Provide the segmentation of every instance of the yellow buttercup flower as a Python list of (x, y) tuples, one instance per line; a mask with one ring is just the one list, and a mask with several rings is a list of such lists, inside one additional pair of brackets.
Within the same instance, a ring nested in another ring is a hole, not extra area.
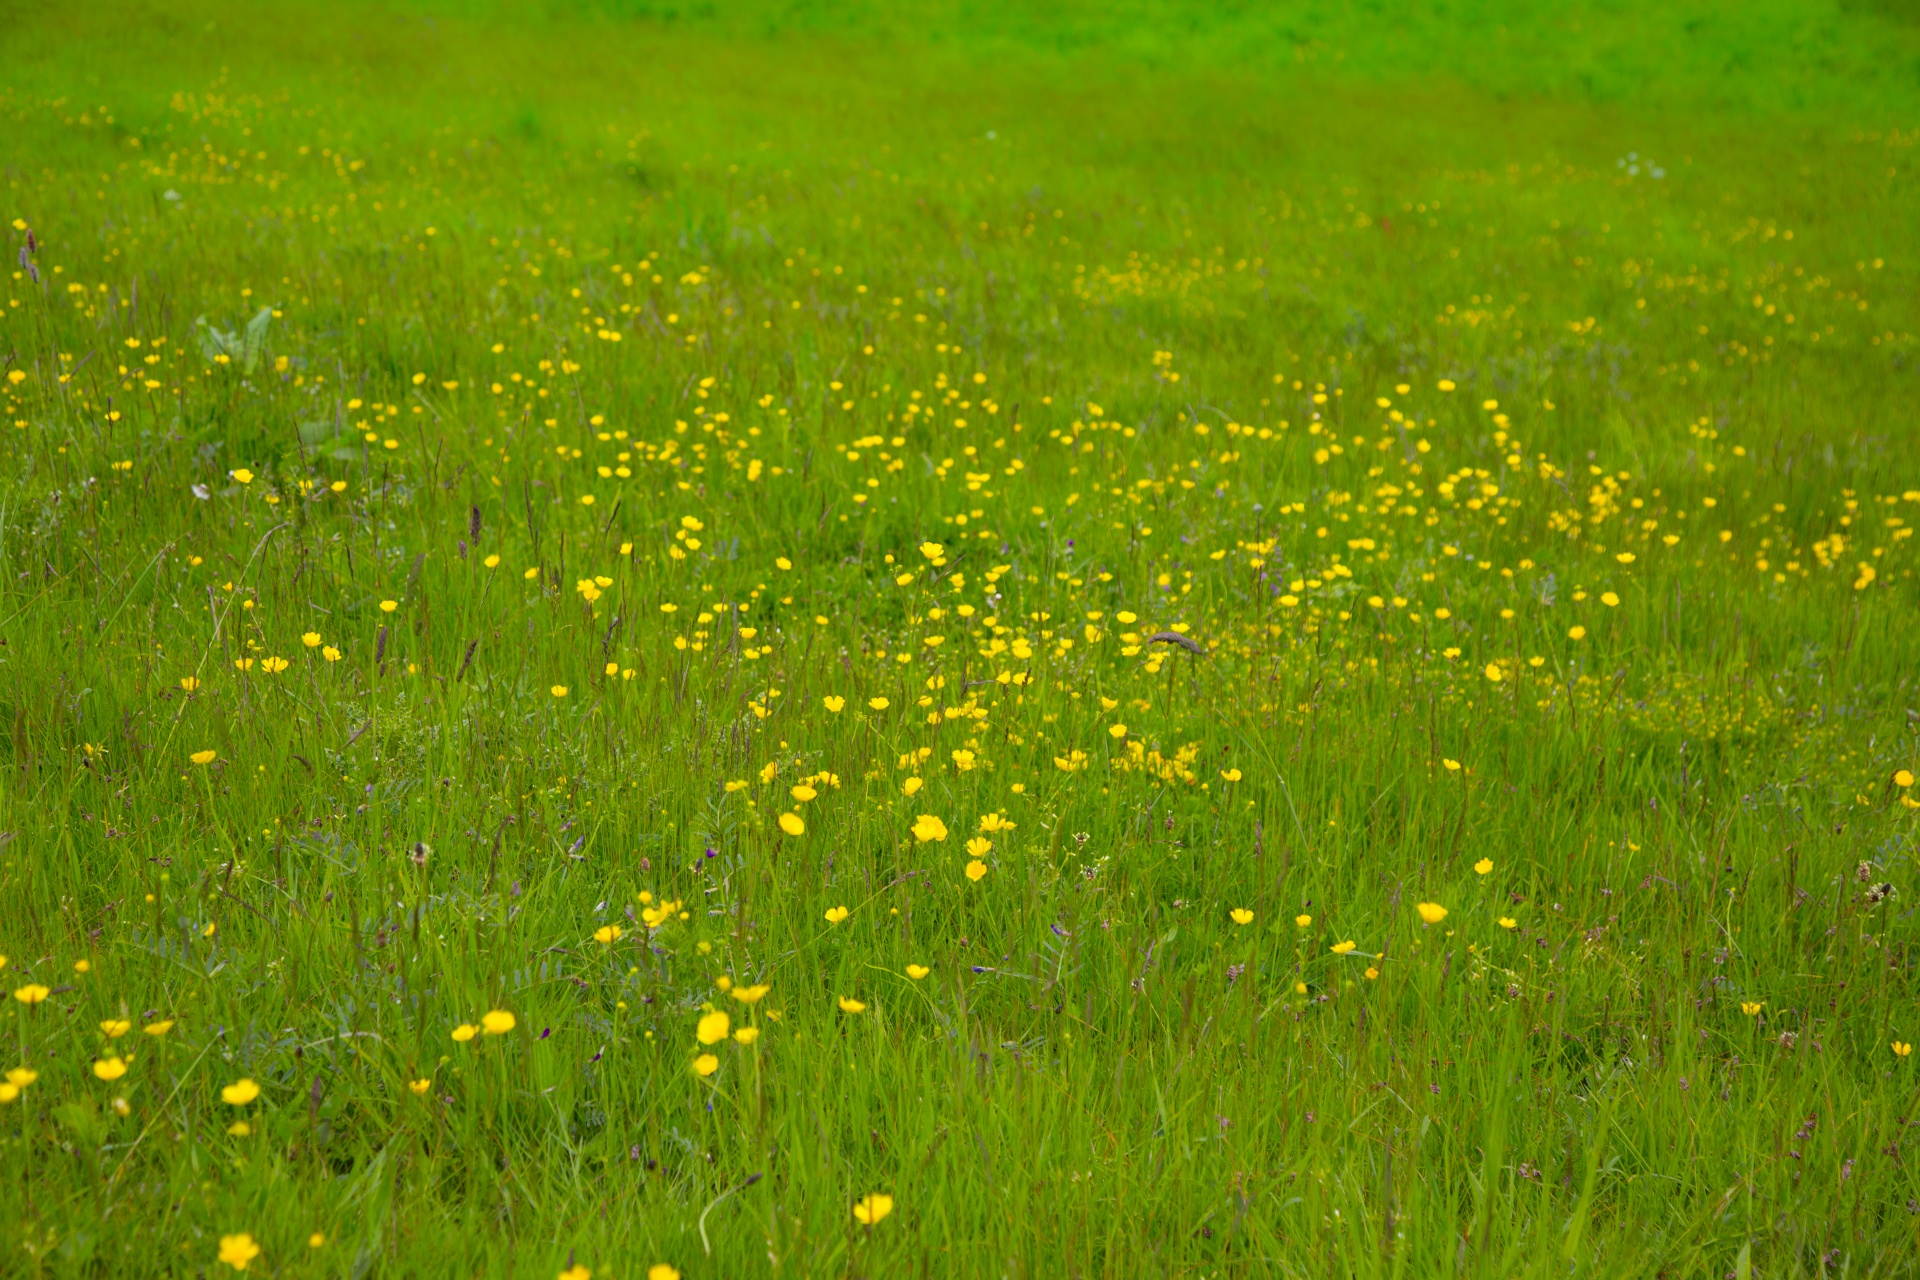
[(1756, 1017), (1762, 1010), (1765, 1002), (1743, 1001), (1741, 1005), (1742, 1013), (1749, 1017)]
[(415, 1096), (425, 1096), (433, 1086), (430, 1078), (419, 1078), (409, 1082), (408, 1087)]
[(837, 714), (845, 707), (846, 698), (836, 695), (830, 695), (823, 698), (823, 704), (828, 711)]
[(593, 935), (594, 940), (604, 945), (609, 945), (619, 940), (622, 935), (622, 928), (617, 924), (610, 924), (597, 929)]
[(757, 1003), (770, 991), (770, 984), (756, 984), (747, 986), (735, 986), (731, 992), (734, 999), (750, 1005)]
[(249, 1078), (243, 1078), (221, 1089), (222, 1100), (230, 1106), (244, 1106), (255, 1100), (261, 1094), (257, 1084)]
[(845, 905), (839, 905), (827, 910), (824, 915), (828, 923), (836, 925), (848, 918), (849, 910)]
[(1254, 912), (1244, 908), (1235, 908), (1230, 911), (1230, 917), (1236, 925), (1244, 926), (1252, 922), (1254, 918)]
[(783, 832), (790, 836), (795, 837), (803, 835), (806, 829), (804, 820), (797, 813), (785, 812), (778, 817), (778, 824)]
[(874, 696), (867, 701), (870, 708), (875, 711), (882, 711), (886, 709), (890, 706), (890, 700), (883, 696)]
[(1502, 929), (1509, 930), (1514, 930), (1517, 926), (1517, 921), (1511, 917), (1500, 917), (1497, 923)]
[(978, 859), (968, 862), (965, 868), (965, 874), (972, 882), (977, 882), (986, 876), (989, 870), (986, 863)]
[(647, 1280), (681, 1280), (681, 1273), (670, 1265), (664, 1262), (655, 1264), (648, 1269)]
[(1491, 872), (1494, 864), (1490, 858), (1482, 858), (1474, 864), (1473, 868), (1477, 874), (1484, 876)]
[(237, 1271), (246, 1271), (250, 1263), (261, 1254), (261, 1250), (249, 1233), (221, 1236), (217, 1261), (225, 1264)]
[(323, 638), (319, 633), (310, 631), (303, 634), (301, 638), (304, 645), (309, 648), (313, 648), (321, 646)]
[(1429, 902), (1423, 902), (1416, 905), (1416, 909), (1422, 920), (1428, 924), (1436, 924), (1445, 919), (1448, 913), (1448, 909), (1438, 904)]
[(858, 1014), (864, 1012), (867, 1007), (865, 1003), (856, 999), (840, 996), (837, 1000), (838, 1005), (842, 1012), (850, 1014)]
[(1310, 927), (1313, 917), (1307, 914), (1301, 914), (1296, 916), (1294, 922), (1298, 928), (1303, 929)]
[(948, 833), (945, 825), (942, 820), (935, 816), (927, 814), (922, 814), (917, 817), (910, 830), (918, 842), (944, 841)]
[(205, 765), (210, 763), (217, 757), (217, 752), (213, 750), (202, 750), (191, 753), (190, 760), (197, 765)]
[(712, 1045), (728, 1037), (730, 1027), (730, 1018), (725, 1012), (713, 1011), (702, 1016), (697, 1023), (696, 1037), (702, 1045)]
[(853, 1216), (859, 1222), (870, 1227), (879, 1223), (893, 1211), (895, 1201), (891, 1195), (876, 1192), (867, 1195), (853, 1205)]
[(99, 1023), (99, 1030), (110, 1039), (117, 1039), (127, 1034), (131, 1029), (132, 1023), (126, 1019), (108, 1019)]
[(475, 1038), (479, 1033), (478, 1026), (463, 1023), (452, 1030), (451, 1037), (455, 1042), (464, 1043)]
[(126, 1073), (127, 1065), (124, 1060), (117, 1056), (94, 1061), (92, 1069), (96, 1077), (104, 1081), (116, 1080)]
[(757, 1039), (760, 1033), (758, 1028), (749, 1026), (740, 1028), (734, 1031), (733, 1038), (742, 1045), (750, 1045)]
[(1344, 955), (1354, 950), (1357, 944), (1351, 940), (1344, 940), (1331, 946), (1330, 951), (1336, 955)]
[(1220, 775), (1223, 780), (1230, 783), (1234, 783), (1242, 780), (1243, 775), (1241, 770), (1237, 768), (1232, 768), (1221, 771)]
[(482, 1030), (489, 1035), (502, 1035), (512, 1031), (518, 1025), (515, 1015), (509, 1011), (496, 1009), (488, 1012), (481, 1019)]
[(14, 998), (20, 1003), (30, 1005), (36, 1005), (47, 999), (51, 990), (43, 984), (33, 983), (27, 983), (13, 992)]
[(911, 963), (906, 966), (905, 972), (909, 978), (917, 981), (926, 977), (931, 971), (928, 967)]
[(719, 1067), (719, 1059), (713, 1054), (701, 1054), (694, 1059), (692, 1066), (696, 1074), (702, 1077), (711, 1076)]

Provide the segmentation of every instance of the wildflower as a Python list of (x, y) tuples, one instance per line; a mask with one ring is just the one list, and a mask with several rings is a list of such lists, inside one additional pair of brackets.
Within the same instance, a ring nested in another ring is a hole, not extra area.
[(217, 752), (211, 749), (194, 752), (189, 758), (195, 765), (205, 765), (210, 763), (217, 757)]
[(993, 848), (992, 841), (982, 837), (977, 836), (971, 838), (967, 841), (966, 850), (970, 856), (977, 858), (984, 857)]
[(916, 794), (924, 784), (923, 780), (917, 776), (911, 776), (902, 782), (902, 793), (908, 796)]
[(1586, 636), (1586, 628), (1581, 625), (1575, 625), (1568, 630), (1568, 638), (1577, 642)]
[(341, 660), (342, 654), (340, 650), (332, 646), (325, 646), (322, 651), (322, 655), (325, 660), (329, 662), (336, 662)]
[(103, 1035), (111, 1039), (117, 1039), (127, 1034), (131, 1028), (131, 1020), (123, 1019), (110, 1019), (99, 1022), (99, 1028)]
[(969, 880), (977, 883), (987, 875), (989, 870), (985, 862), (977, 858), (968, 862), (965, 868), (965, 873)]
[(1305, 929), (1311, 926), (1313, 917), (1308, 914), (1300, 914), (1295, 917), (1294, 922), (1297, 928)]
[(458, 1043), (464, 1043), (473, 1039), (479, 1032), (479, 1028), (472, 1024), (463, 1024), (456, 1027), (451, 1033), (451, 1038)]
[(1491, 859), (1484, 857), (1475, 863), (1473, 868), (1477, 874), (1484, 876), (1490, 873), (1494, 865)]
[(567, 686), (559, 684), (554, 684), (550, 690), (551, 696), (557, 699), (562, 699), (566, 697), (569, 691)]
[(857, 1221), (869, 1227), (876, 1225), (892, 1212), (894, 1205), (893, 1196), (876, 1192), (868, 1195), (853, 1205), (853, 1215)]
[(928, 967), (917, 964), (909, 963), (906, 967), (905, 972), (910, 979), (917, 981), (926, 977), (931, 972)]
[(183, 691), (191, 693), (199, 687), (199, 682), (195, 677), (189, 676), (181, 679), (179, 683)]
[(326, 1237), (324, 1233), (317, 1231), (310, 1235), (307, 1242), (310, 1249), (318, 1249), (324, 1247), (326, 1241)]
[(727, 1038), (730, 1028), (730, 1018), (725, 1012), (715, 1011), (704, 1014), (697, 1022), (696, 1037), (702, 1045), (711, 1045)]
[(1444, 920), (1448, 913), (1447, 908), (1435, 903), (1424, 902), (1417, 904), (1416, 909), (1422, 920), (1428, 924), (1436, 924)]
[(1485, 677), (1488, 681), (1497, 683), (1504, 677), (1498, 665), (1494, 663), (1488, 663), (1484, 670)]
[(831, 924), (837, 924), (849, 917), (849, 909), (842, 904), (829, 909), (824, 913), (825, 919)]
[(518, 1025), (515, 1015), (508, 1011), (495, 1009), (482, 1016), (481, 1027), (487, 1035), (502, 1035), (512, 1031)]
[(113, 1056), (104, 1059), (96, 1060), (93, 1064), (92, 1070), (96, 1077), (104, 1081), (112, 1081), (126, 1074), (127, 1066), (124, 1060), (117, 1056)]
[(1345, 940), (1332, 945), (1330, 949), (1333, 954), (1338, 955), (1344, 955), (1354, 950), (1357, 944), (1351, 940)]
[(380, 601), (379, 607), (382, 612), (389, 613), (396, 611), (399, 606), (397, 601), (390, 599)]
[(618, 924), (609, 924), (595, 931), (594, 940), (604, 945), (610, 945), (620, 939), (623, 931)]
[(1893, 776), (1893, 781), (1895, 785), (1904, 789), (1912, 787), (1914, 783), (1914, 773), (1904, 768), (1896, 771)]
[(805, 803), (817, 798), (818, 793), (814, 787), (805, 783), (800, 783), (790, 788), (790, 793), (795, 801)]
[(166, 1035), (172, 1028), (175, 1022), (171, 1019), (153, 1022), (142, 1027), (143, 1034), (156, 1038)]
[(843, 996), (838, 996), (837, 1001), (838, 1005), (842, 1012), (849, 1014), (858, 1014), (864, 1012), (867, 1007), (865, 1003), (856, 999)]
[(790, 836), (798, 837), (805, 833), (805, 822), (798, 814), (791, 812), (785, 812), (778, 817), (778, 824), (783, 831)]
[(290, 664), (286, 659), (276, 656), (271, 656), (263, 661), (262, 667), (268, 674), (277, 674), (286, 670)]
[(432, 1082), (430, 1078), (419, 1078), (409, 1082), (408, 1087), (415, 1096), (425, 1096), (431, 1088)]
[(947, 829), (942, 821), (933, 815), (920, 814), (910, 829), (918, 842), (944, 841), (947, 835)]
[(712, 1075), (719, 1068), (719, 1059), (713, 1054), (701, 1054), (693, 1060), (692, 1067), (696, 1074), (704, 1078)]
[(836, 695), (830, 695), (823, 698), (823, 704), (829, 712), (837, 714), (845, 707), (846, 698)]
[(252, 472), (245, 468), (239, 468), (231, 471), (230, 476), (243, 485), (250, 484), (254, 476)]
[(1231, 768), (1226, 770), (1221, 771), (1220, 775), (1223, 780), (1230, 783), (1235, 783), (1243, 779), (1242, 771), (1237, 768)]
[(1510, 931), (1517, 928), (1517, 922), (1513, 917), (1503, 917), (1498, 918), (1497, 924), (1503, 929)]
[(1371, 965), (1364, 971), (1364, 976), (1368, 981), (1375, 980), (1379, 977), (1379, 970), (1375, 967)]
[(1236, 925), (1244, 926), (1252, 922), (1254, 914), (1251, 910), (1244, 908), (1235, 908), (1230, 911), (1230, 917)]
[(868, 702), (869, 708), (875, 711), (883, 711), (890, 706), (890, 701), (886, 697), (880, 696), (869, 698)]
[(1016, 825), (997, 812), (989, 812), (981, 817), (979, 821), (979, 830), (984, 833), (994, 833), (1000, 831), (1013, 829)]
[(558, 1280), (591, 1280), (592, 1272), (583, 1264), (576, 1263), (558, 1273)]
[(760, 1033), (758, 1028), (749, 1026), (737, 1029), (733, 1034), (735, 1040), (742, 1045), (750, 1045), (757, 1039)]
[(681, 1273), (670, 1265), (664, 1262), (655, 1264), (647, 1271), (647, 1280), (681, 1280)]
[(942, 544), (928, 541), (920, 544), (919, 550), (924, 557), (937, 564), (945, 557), (946, 549)]
[(73, 967), (75, 973), (83, 975), (89, 973), (92, 968), (91, 960), (86, 959), (82, 959), (75, 962)]
[(250, 1262), (261, 1254), (261, 1249), (248, 1233), (221, 1236), (217, 1260), (239, 1271), (246, 1271)]
[(1897, 1040), (1892, 1043), (1891, 1047), (1896, 1056), (1903, 1058), (1910, 1056), (1912, 1050), (1912, 1046), (1910, 1042), (1902, 1042)]
[(221, 1089), (222, 1100), (230, 1106), (244, 1106), (256, 1099), (260, 1092), (259, 1086), (249, 1078), (243, 1078)]
[(1109, 736), (1117, 740), (1127, 737), (1127, 726), (1123, 723), (1116, 723), (1109, 726), (1108, 730)]
[(8, 1083), (17, 1089), (23, 1090), (37, 1081), (39, 1072), (23, 1066), (12, 1069), (7, 1072), (6, 1079)]
[(1742, 1013), (1749, 1017), (1756, 1017), (1762, 1010), (1765, 1002), (1743, 1001), (1741, 1005)]
[(310, 631), (303, 634), (301, 638), (304, 645), (309, 648), (313, 648), (321, 646), (323, 638), (319, 633)]
[(27, 983), (13, 992), (14, 997), (18, 1002), (29, 1005), (35, 1005), (47, 999), (51, 990), (43, 984), (33, 983)]
[(770, 991), (770, 984), (756, 984), (742, 987), (736, 986), (731, 993), (734, 999), (750, 1005), (757, 1003)]

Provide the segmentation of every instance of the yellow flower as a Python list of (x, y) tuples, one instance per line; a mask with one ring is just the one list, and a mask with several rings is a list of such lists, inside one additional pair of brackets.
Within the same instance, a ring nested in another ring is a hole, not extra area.
[(1494, 864), (1490, 858), (1483, 858), (1474, 864), (1474, 869), (1477, 874), (1484, 876), (1491, 872)]
[(1511, 917), (1500, 917), (1497, 923), (1503, 929), (1511, 931), (1517, 927), (1517, 921)]
[(838, 1005), (842, 1012), (850, 1014), (858, 1014), (864, 1012), (867, 1007), (864, 1002), (840, 995), (837, 999)]
[(379, 607), (382, 612), (389, 613), (396, 611), (399, 606), (397, 601), (390, 599), (380, 601)]
[(969, 839), (966, 845), (967, 852), (974, 857), (984, 857), (992, 848), (992, 841), (983, 837), (976, 836)]
[(1436, 903), (1423, 902), (1416, 905), (1416, 909), (1422, 920), (1429, 924), (1436, 924), (1444, 920), (1448, 913), (1448, 909)]
[(824, 914), (828, 923), (836, 925), (848, 918), (849, 909), (843, 905), (839, 905), (827, 910)]
[(1910, 1042), (1903, 1042), (1895, 1040), (1891, 1045), (1893, 1052), (1898, 1056), (1904, 1058), (1910, 1056), (1912, 1050), (1912, 1046)]
[(621, 925), (609, 924), (595, 931), (593, 936), (596, 941), (604, 945), (609, 945), (618, 940), (622, 935)]
[(322, 636), (316, 632), (309, 631), (303, 634), (301, 638), (304, 645), (309, 648), (319, 647), (322, 643)]
[(988, 874), (988, 866), (978, 858), (968, 862), (965, 868), (965, 873), (970, 881), (977, 882)]
[(569, 692), (568, 687), (564, 685), (556, 684), (550, 688), (551, 696), (557, 699), (565, 698)]
[(251, 1125), (243, 1120), (238, 1120), (229, 1125), (225, 1131), (231, 1136), (240, 1137), (246, 1137), (251, 1135), (252, 1131)]
[(1303, 929), (1310, 927), (1312, 920), (1312, 916), (1307, 914), (1301, 914), (1296, 916), (1294, 922), (1298, 928)]
[(890, 706), (890, 701), (886, 697), (880, 696), (869, 698), (868, 702), (869, 708), (875, 711), (882, 711), (886, 709)]
[(710, 1076), (719, 1068), (719, 1059), (711, 1054), (701, 1054), (694, 1059), (692, 1066), (696, 1074), (702, 1077)]
[(743, 987), (735, 987), (731, 993), (734, 999), (750, 1005), (757, 1003), (770, 991), (770, 984), (756, 984)]
[(127, 1065), (118, 1055), (95, 1061), (92, 1068), (96, 1077), (104, 1081), (111, 1081), (119, 1078), (126, 1073)]
[(1375, 967), (1370, 965), (1364, 972), (1364, 977), (1369, 980), (1376, 980), (1379, 976), (1379, 970)]
[(268, 674), (277, 674), (287, 669), (290, 664), (286, 659), (276, 656), (270, 656), (262, 662), (262, 667)]
[(323, 1247), (326, 1243), (326, 1237), (324, 1233), (316, 1231), (309, 1236), (307, 1242), (310, 1249), (318, 1249)]
[(13, 992), (14, 997), (18, 1002), (29, 1005), (36, 1005), (49, 997), (50, 989), (43, 984), (33, 983), (27, 983)]
[(918, 792), (924, 784), (922, 779), (917, 776), (911, 776), (902, 782), (902, 790), (904, 794), (910, 796)]
[(790, 836), (797, 837), (803, 835), (806, 829), (804, 820), (797, 814), (792, 812), (781, 813), (778, 819), (778, 824), (783, 832)]
[(1251, 910), (1243, 908), (1233, 908), (1230, 913), (1230, 917), (1236, 925), (1244, 926), (1252, 922), (1254, 914)]
[(1485, 678), (1491, 682), (1498, 682), (1503, 678), (1502, 673), (1498, 665), (1493, 663), (1488, 663), (1484, 670)]
[(905, 971), (908, 977), (916, 981), (923, 979), (930, 973), (930, 969), (925, 966), (909, 963)]
[(727, 1038), (730, 1028), (730, 1018), (725, 1012), (713, 1011), (702, 1016), (697, 1023), (696, 1038), (702, 1045), (711, 1045)]
[(464, 1043), (473, 1039), (479, 1032), (478, 1026), (463, 1023), (452, 1030), (451, 1037), (455, 1042)]
[(205, 765), (210, 763), (217, 757), (217, 752), (213, 750), (204, 750), (191, 753), (190, 760), (197, 765)]
[(1581, 625), (1575, 625), (1569, 629), (1568, 634), (1569, 639), (1576, 641), (1583, 639), (1587, 633), (1585, 627)]
[(1117, 740), (1125, 738), (1127, 734), (1127, 726), (1123, 723), (1116, 723), (1109, 726), (1108, 730), (1109, 736)]
[(110, 1039), (117, 1039), (128, 1033), (131, 1029), (131, 1021), (124, 1019), (109, 1019), (99, 1023), (100, 1032)]
[(828, 711), (837, 714), (845, 707), (846, 698), (836, 695), (828, 695), (823, 700), (823, 704)]
[(239, 1271), (246, 1271), (250, 1262), (261, 1254), (261, 1249), (247, 1232), (231, 1235), (222, 1235), (217, 1260)]
[(20, 1095), (20, 1088), (10, 1083), (0, 1083), (0, 1105), (14, 1102)]
[(1765, 1002), (1742, 1001), (1741, 1008), (1743, 1014), (1749, 1017), (1756, 1017), (1762, 1010)]
[(1445, 769), (1451, 772), (1457, 771), (1462, 767), (1458, 761), (1451, 758), (1443, 758), (1442, 763)]
[(329, 662), (336, 662), (342, 659), (342, 652), (333, 646), (325, 646), (322, 651), (322, 655), (325, 660)]
[(853, 1215), (858, 1222), (868, 1226), (876, 1225), (892, 1212), (894, 1205), (893, 1196), (876, 1192), (868, 1195), (853, 1205)]
[(1230, 783), (1234, 783), (1243, 779), (1242, 771), (1237, 768), (1231, 768), (1226, 770), (1221, 771), (1220, 775), (1223, 780)]
[(171, 1019), (166, 1019), (145, 1025), (142, 1029), (144, 1034), (154, 1037), (165, 1036), (172, 1028), (175, 1022)]
[(1330, 949), (1333, 954), (1338, 955), (1344, 955), (1354, 950), (1357, 944), (1351, 940), (1345, 940), (1335, 944), (1334, 943)]
[(489, 1035), (502, 1035), (512, 1031), (518, 1025), (515, 1015), (509, 1011), (496, 1009), (489, 1012), (482, 1016), (481, 1025), (484, 1032)]
[(240, 468), (230, 471), (230, 475), (242, 485), (250, 484), (254, 476), (252, 472), (245, 468)]
[(1914, 782), (1914, 773), (1904, 768), (1894, 772), (1893, 779), (1895, 785), (1903, 788), (1910, 788)]
[(760, 1033), (758, 1028), (749, 1026), (737, 1029), (734, 1033), (734, 1039), (742, 1045), (749, 1045), (757, 1039)]
[(419, 1078), (409, 1082), (408, 1087), (415, 1096), (425, 1096), (431, 1088), (432, 1082), (430, 1078)]
[(942, 544), (930, 541), (921, 543), (919, 549), (922, 555), (930, 561), (939, 562), (945, 555), (945, 549)]
[(558, 1280), (591, 1280), (592, 1272), (583, 1264), (576, 1264), (558, 1272)]
[(6, 1076), (7, 1082), (16, 1088), (23, 1090), (38, 1080), (38, 1071), (23, 1066), (9, 1070)]
[(501, 557), (497, 554), (491, 554), (484, 559), (482, 563), (488, 569), (496, 568), (501, 563)]
[(191, 693), (199, 687), (199, 682), (195, 677), (189, 676), (181, 679), (179, 683), (182, 690)]
[(655, 1264), (647, 1271), (647, 1280), (681, 1280), (681, 1273), (670, 1265), (664, 1262)]
[(947, 829), (942, 821), (933, 815), (920, 814), (911, 829), (916, 839), (921, 842), (944, 841), (947, 835)]
[(221, 1089), (222, 1100), (230, 1106), (244, 1106), (256, 1099), (260, 1092), (258, 1085), (249, 1078), (243, 1078)]

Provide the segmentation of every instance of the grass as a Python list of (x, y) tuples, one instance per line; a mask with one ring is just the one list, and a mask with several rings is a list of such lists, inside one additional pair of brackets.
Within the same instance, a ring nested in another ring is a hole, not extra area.
[(1916, 1248), (1913, 862), (1915, 457), (1914, 28), (1899, 5), (1406, 10), (781, 7), (111, 4), (9, 12), (0, 526), (0, 947), (18, 1070), (0, 1090), (0, 1203), (11, 1275), (777, 1275), (1896, 1276)]

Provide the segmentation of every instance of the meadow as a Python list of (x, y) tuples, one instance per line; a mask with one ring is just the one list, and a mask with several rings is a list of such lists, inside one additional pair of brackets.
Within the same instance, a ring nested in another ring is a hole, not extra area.
[(595, 1277), (1902, 1276), (1920, 1253), (1915, 932), (1920, 347), (1920, 25), (1906, 4), (1325, 5), (781, 3), (109, 0), (86, 6), (7, 5), (0, 144), (9, 273), (0, 297), (0, 972), (8, 1043), (0, 1101), (0, 1275)]

